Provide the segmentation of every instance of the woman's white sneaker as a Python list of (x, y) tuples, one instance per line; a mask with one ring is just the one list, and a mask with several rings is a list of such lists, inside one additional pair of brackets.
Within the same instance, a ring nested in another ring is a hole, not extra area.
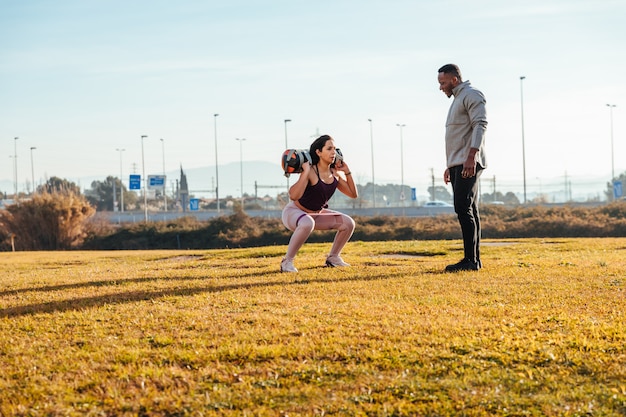
[(292, 273), (298, 272), (298, 271), (293, 264), (293, 260), (288, 260), (287, 258), (283, 258), (281, 262), (280, 268), (281, 272), (294, 272)]
[(338, 255), (331, 255), (333, 256), (328, 256), (326, 260), (326, 266), (331, 267), (346, 267), (351, 265), (347, 263)]

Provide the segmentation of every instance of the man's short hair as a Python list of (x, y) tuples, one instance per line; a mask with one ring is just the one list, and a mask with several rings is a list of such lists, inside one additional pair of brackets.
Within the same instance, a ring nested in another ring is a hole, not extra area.
[(459, 81), (463, 81), (462, 80), (461, 72), (458, 66), (454, 64), (447, 64), (443, 66), (437, 71), (440, 73), (451, 74), (459, 79)]

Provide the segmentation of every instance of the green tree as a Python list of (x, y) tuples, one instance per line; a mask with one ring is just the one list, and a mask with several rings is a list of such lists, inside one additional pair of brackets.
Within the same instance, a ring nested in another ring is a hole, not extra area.
[(506, 193), (502, 199), (503, 202), (510, 205), (518, 205), (521, 203), (520, 202), (518, 198), (515, 194), (515, 193), (509, 191), (509, 192)]
[(452, 196), (448, 190), (448, 188), (444, 186), (435, 186), (434, 189), (434, 195), (433, 192), (433, 186), (428, 186), (427, 191), (430, 196), (434, 196), (434, 200), (447, 201), (452, 201)]
[[(91, 184), (91, 189), (86, 192), (86, 196), (89, 202), (100, 211), (114, 211), (114, 201), (117, 201), (120, 205), (120, 190), (122, 190), (124, 197), (124, 206), (126, 207), (135, 205), (137, 201), (137, 195), (133, 192), (128, 192), (118, 178), (109, 175), (104, 181), (93, 181)], [(114, 189), (115, 191), (115, 199), (113, 193)]]
[(496, 201), (500, 201), (505, 203), (509, 205), (516, 205), (520, 204), (519, 200), (516, 195), (512, 192), (508, 191), (505, 195), (500, 192), (498, 191), (494, 193), (483, 193), (481, 196), (483, 202), (487, 203), (491, 203)]

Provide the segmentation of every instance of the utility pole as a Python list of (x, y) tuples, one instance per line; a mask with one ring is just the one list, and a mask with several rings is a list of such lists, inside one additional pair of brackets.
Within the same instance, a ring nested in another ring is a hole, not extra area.
[(214, 119), (214, 133), (215, 155), (215, 190), (216, 202), (217, 212), (219, 216), (220, 210), (219, 187), (219, 179), (218, 156), (217, 133), (217, 118), (220, 114), (216, 113), (213, 115)]
[(524, 110), (523, 87), (523, 80), (527, 77), (523, 76), (520, 76), (520, 87), (521, 109), (521, 125), (522, 147), (522, 151), (523, 173), (523, 184), (524, 204), (528, 203), (527, 202), (527, 195), (526, 174), (526, 164), (525, 145), (524, 122)]
[(14, 201), (17, 201), (18, 193), (18, 179), (17, 158), (17, 143), (18, 137), (14, 137), (14, 154), (13, 158), (14, 168)]
[(374, 147), (373, 132), (373, 128), (372, 119), (368, 119), (368, 120), (370, 127), (370, 139), (371, 155), (372, 177), (373, 198), (372, 200), (373, 208), (376, 208), (376, 188), (375, 184), (374, 161)]
[(436, 200), (435, 185), (435, 181), (434, 168), (431, 168), (431, 186), (432, 190), (431, 197), (431, 201), (435, 201)]
[(162, 144), (162, 160), (163, 180), (163, 189), (164, 207), (164, 211), (167, 212), (167, 202), (166, 187), (166, 183), (165, 162), (165, 155), (164, 140), (162, 137), (160, 140)]
[(142, 161), (142, 171), (144, 190), (144, 220), (146, 224), (148, 221), (148, 217), (147, 196), (147, 184), (148, 184), (147, 180), (145, 176), (145, 169), (144, 146), (144, 138), (147, 138), (147, 135), (141, 135), (141, 139)]
[(124, 148), (115, 148), (117, 149), (115, 150), (119, 152), (120, 166), (120, 212), (124, 212), (124, 195), (123, 176), (122, 152), (126, 151), (125, 150)]
[(35, 147), (30, 147), (30, 151), (31, 167), (31, 173), (32, 177), (33, 189), (32, 195), (34, 195), (36, 192), (35, 178), (34, 169), (33, 150), (38, 149)]
[[(285, 145), (285, 149), (288, 149), (288, 137), (287, 124), (291, 122), (293, 120), (289, 119), (284, 119), (284, 127)], [(289, 195), (289, 191), (290, 185), (289, 177), (286, 177), (286, 183), (287, 195)]]

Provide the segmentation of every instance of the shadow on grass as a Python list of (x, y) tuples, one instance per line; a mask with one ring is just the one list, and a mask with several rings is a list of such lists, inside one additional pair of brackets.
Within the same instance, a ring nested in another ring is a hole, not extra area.
[[(45, 313), (51, 313), (85, 309), (95, 307), (151, 300), (171, 296), (191, 296), (206, 293), (218, 293), (232, 290), (291, 285), (301, 285), (319, 283), (334, 283), (352, 281), (372, 281), (384, 279), (389, 279), (407, 275), (399, 272), (382, 276), (362, 277), (308, 279), (303, 280), (268, 282), (269, 281), (222, 285), (216, 285), (194, 288), (176, 288), (153, 291), (134, 291), (88, 297), (61, 300), (0, 309), (0, 317), (8, 318)], [(186, 281), (207, 279), (203, 278), (182, 277), (170, 278), (157, 277), (159, 278), (142, 278), (126, 280), (114, 280), (94, 281), (76, 284), (70, 284), (29, 289), (6, 291), (0, 295), (15, 294), (22, 292), (41, 291), (67, 290), (92, 286), (98, 286), (117, 285), (123, 283), (140, 283), (163, 280)], [(269, 275), (276, 275), (276, 271), (261, 273), (254, 273), (236, 276), (240, 278), (264, 276)]]

